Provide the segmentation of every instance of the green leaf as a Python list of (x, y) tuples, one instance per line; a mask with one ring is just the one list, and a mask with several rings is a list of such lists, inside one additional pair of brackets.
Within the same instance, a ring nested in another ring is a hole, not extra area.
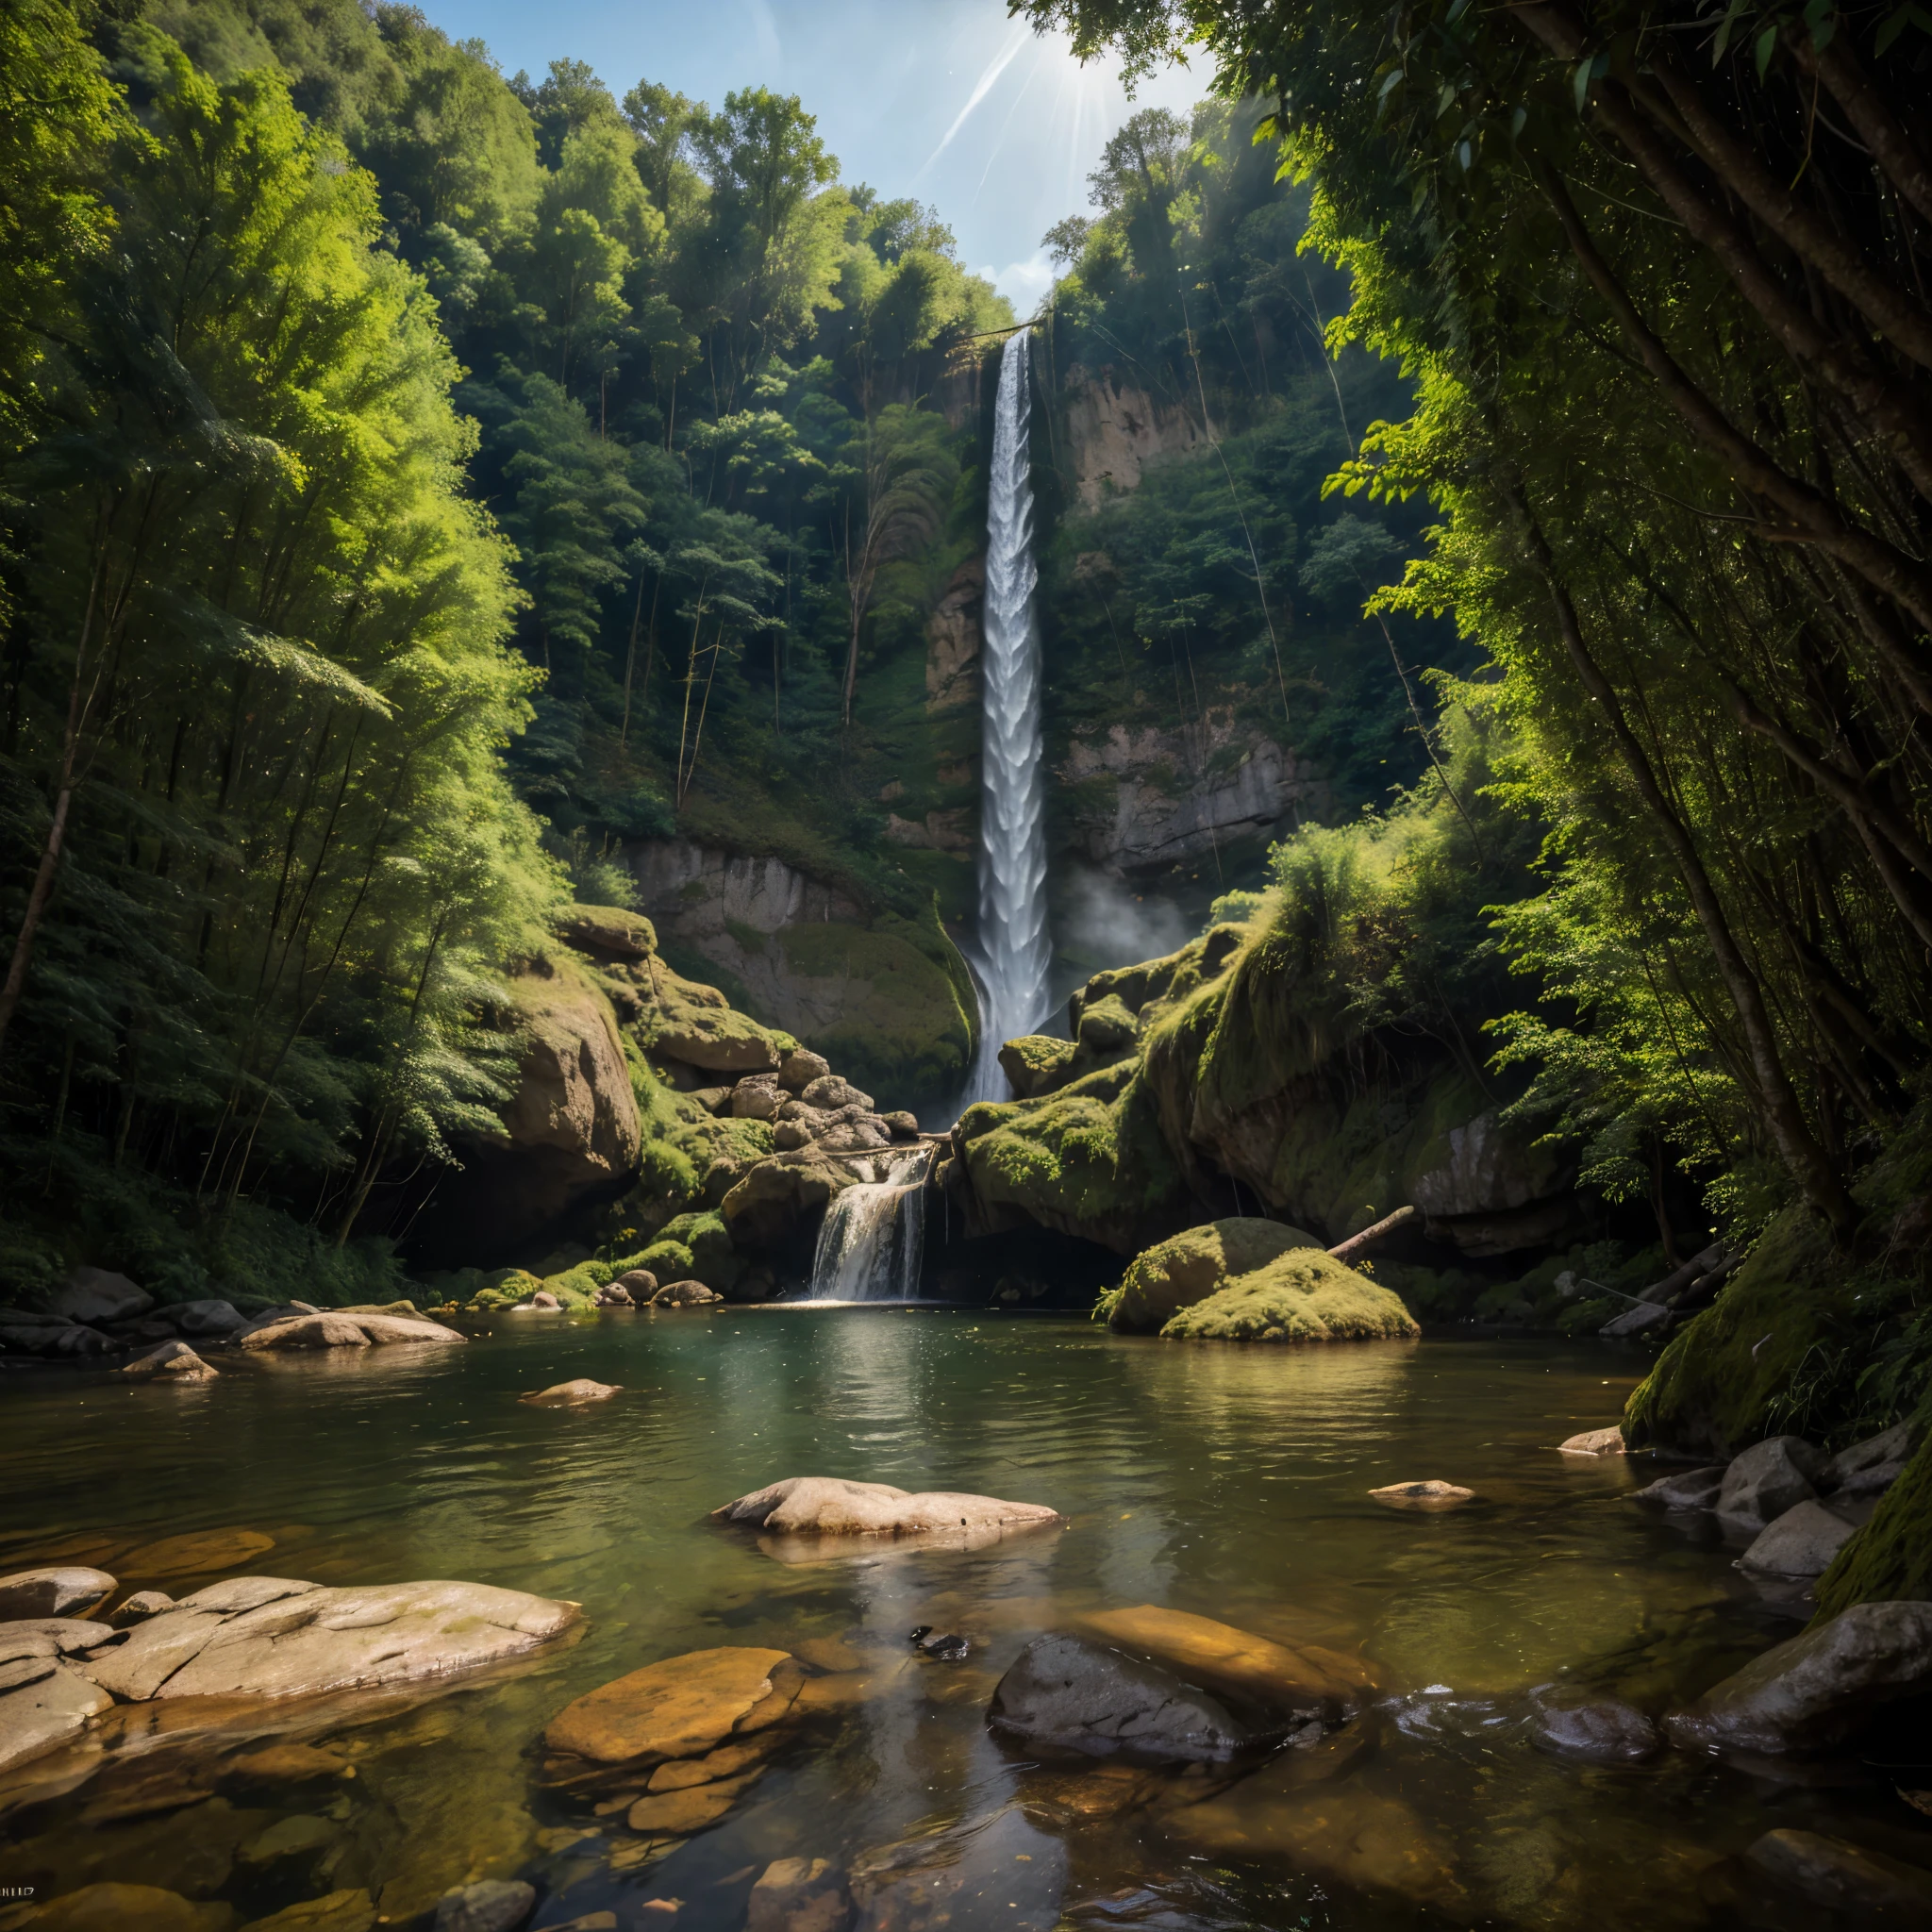
[(1776, 44), (1777, 29), (1774, 24), (1760, 31), (1754, 44), (1755, 63), (1758, 78), (1762, 80), (1765, 76)]
[(1378, 101), (1385, 101), (1405, 77), (1403, 69), (1397, 66), (1386, 75), (1378, 92), (1377, 97)]

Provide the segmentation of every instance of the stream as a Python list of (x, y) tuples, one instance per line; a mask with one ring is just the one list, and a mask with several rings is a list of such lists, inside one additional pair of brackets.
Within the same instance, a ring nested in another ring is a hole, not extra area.
[[(1248, 1350), (1115, 1337), (1084, 1323), (928, 1310), (779, 1307), (496, 1321), (458, 1350), (341, 1350), (237, 1362), (201, 1388), (120, 1387), (57, 1374), (14, 1379), (0, 1406), (1, 1571), (63, 1557), (177, 1595), (235, 1569), (339, 1583), (458, 1577), (581, 1601), (585, 1634), (503, 1675), (358, 1712), (326, 1742), (355, 1766), (322, 1782), (197, 1783), (190, 1769), (95, 1780), (5, 1818), (0, 1881), (50, 1895), (107, 1878), (230, 1903), (238, 1924), (340, 1887), (368, 1886), (399, 1925), (468, 1876), (523, 1875), (539, 1887), (538, 1928), (608, 1909), (621, 1932), (739, 1932), (753, 1879), (774, 1858), (825, 1857), (866, 1879), (858, 1927), (1052, 1932), (1055, 1927), (1743, 1926), (1725, 1862), (1774, 1824), (1907, 1841), (1913, 1821), (1876, 1771), (1794, 1783), (1672, 1753), (1631, 1771), (1560, 1762), (1527, 1741), (1521, 1694), (1557, 1677), (1610, 1689), (1655, 1711), (1697, 1691), (1789, 1631), (1742, 1590), (1726, 1551), (1625, 1501), (1653, 1466), (1558, 1457), (1551, 1444), (1619, 1415), (1633, 1377), (1600, 1349), (1552, 1342), (1447, 1341)], [(1071, 1612), (1147, 1603), (1200, 1612), (1262, 1635), (1360, 1653), (1381, 1689), (1334, 1776), (1299, 1785), (1274, 1762), (1197, 1804), (1175, 1777), (1130, 1809), (1119, 1773), (1034, 1765), (987, 1733), (987, 1699), (1023, 1644)], [(608, 1822), (534, 1784), (531, 1741), (564, 1703), (618, 1674), (685, 1651), (731, 1643), (872, 1662), (871, 1692), (828, 1731), (791, 1748), (725, 1821), (647, 1867), (613, 1871)], [(708, 1508), (780, 1476), (819, 1473), (1048, 1503), (1071, 1524), (974, 1551), (915, 1551), (790, 1564), (704, 1521)], [(242, 1561), (182, 1574), (143, 1550), (203, 1530), (272, 1539)], [(1441, 1516), (1397, 1513), (1367, 1499), (1372, 1487), (1437, 1475), (1475, 1490), (1476, 1502)], [(613, 1401), (576, 1411), (523, 1406), (517, 1394), (581, 1374), (623, 1385)], [(963, 1662), (914, 1656), (906, 1639), (921, 1624), (967, 1637)]]

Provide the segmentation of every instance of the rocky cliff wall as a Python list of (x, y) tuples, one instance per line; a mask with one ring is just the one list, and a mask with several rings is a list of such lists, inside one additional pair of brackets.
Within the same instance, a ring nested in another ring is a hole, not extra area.
[(1137, 490), (1147, 466), (1188, 454), (1206, 443), (1199, 426), (1184, 408), (1159, 401), (1108, 366), (1093, 372), (1077, 363), (1069, 369), (1062, 395), (1065, 460), (1072, 470), (1075, 493), (1083, 510), (1096, 510), (1109, 494)]
[(1150, 874), (1199, 858), (1241, 840), (1278, 837), (1306, 815), (1319, 814), (1327, 801), (1327, 786), (1302, 768), (1292, 750), (1240, 723), (1231, 708), (1209, 708), (1200, 724), (1177, 730), (1116, 724), (1104, 731), (1077, 731), (1056, 774), (1065, 788), (1069, 843), (1095, 864), (1126, 874)]

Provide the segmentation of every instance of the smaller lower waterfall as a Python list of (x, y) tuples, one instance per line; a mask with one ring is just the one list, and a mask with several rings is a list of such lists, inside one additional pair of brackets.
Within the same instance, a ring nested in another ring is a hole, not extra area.
[(827, 1210), (815, 1248), (809, 1299), (816, 1302), (918, 1300), (924, 1241), (924, 1189), (934, 1152), (928, 1144), (891, 1158), (883, 1180), (852, 1185), (841, 1193)]

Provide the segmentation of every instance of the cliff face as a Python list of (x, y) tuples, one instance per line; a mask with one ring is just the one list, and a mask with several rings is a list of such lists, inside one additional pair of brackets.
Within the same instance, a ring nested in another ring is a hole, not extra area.
[(1301, 768), (1292, 751), (1238, 723), (1232, 708), (1209, 708), (1200, 725), (1177, 730), (1114, 725), (1106, 731), (1076, 729), (1070, 751), (1055, 774), (1068, 791), (1069, 841), (1093, 863), (1129, 874), (1154, 872), (1198, 858), (1239, 840), (1277, 836), (1325, 802), (1326, 787)]
[(1109, 492), (1128, 492), (1138, 488), (1146, 466), (1187, 454), (1206, 443), (1198, 425), (1185, 410), (1157, 399), (1108, 367), (1092, 373), (1077, 363), (1069, 370), (1062, 396), (1067, 458), (1073, 471), (1078, 501), (1083, 510), (1095, 511)]
[(964, 995), (965, 980), (941, 963), (946, 944), (936, 924), (929, 932), (890, 916), (874, 919), (850, 895), (770, 857), (742, 858), (680, 841), (650, 841), (625, 846), (623, 859), (638, 881), (641, 899), (672, 955), (724, 979), (727, 991), (766, 1024), (782, 1029), (878, 1089), (906, 1098), (930, 1092), (965, 1069), (973, 1022)]

